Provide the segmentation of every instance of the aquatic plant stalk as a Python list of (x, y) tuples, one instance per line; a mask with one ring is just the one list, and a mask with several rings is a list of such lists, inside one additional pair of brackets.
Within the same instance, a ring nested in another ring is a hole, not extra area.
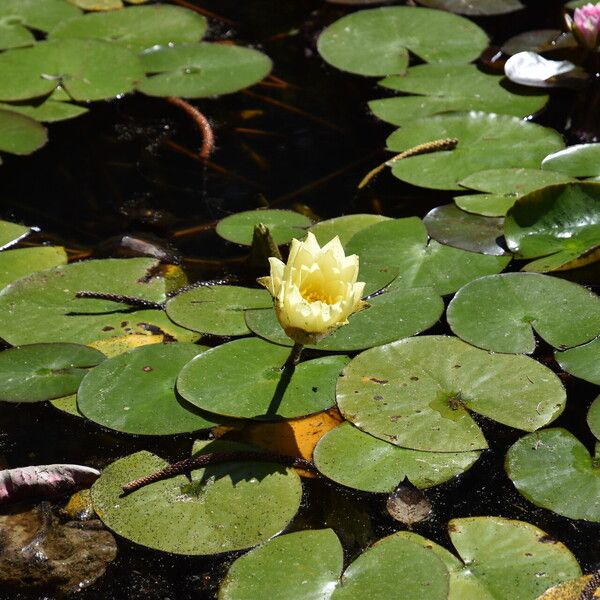
[(180, 108), (192, 118), (202, 135), (203, 139), (201, 147), (199, 151), (199, 157), (202, 159), (208, 159), (214, 150), (214, 135), (212, 129), (208, 120), (203, 113), (186, 101), (177, 97), (167, 97), (168, 102)]
[(151, 301), (141, 298), (130, 296), (108, 293), (89, 291), (80, 291), (75, 294), (76, 298), (81, 298), (107, 300), (132, 306), (147, 309), (164, 310), (165, 307), (163, 303)]

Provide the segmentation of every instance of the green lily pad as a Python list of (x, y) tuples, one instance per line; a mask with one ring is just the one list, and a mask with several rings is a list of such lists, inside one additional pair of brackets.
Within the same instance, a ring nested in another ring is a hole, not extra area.
[(542, 161), (542, 169), (564, 173), (574, 177), (591, 177), (600, 176), (600, 143), (594, 144), (583, 144), (571, 146), (548, 156)]
[[(320, 54), (325, 61), (341, 70), (362, 75), (379, 76), (403, 73), (408, 66), (409, 50), (427, 63), (468, 63), (475, 59), (488, 44), (486, 33), (473, 23), (461, 17), (431, 9), (408, 7), (384, 7), (360, 11), (344, 16), (324, 30), (319, 37), (317, 47)], [(445, 44), (438, 43), (443, 37)]]
[(255, 84), (267, 76), (273, 66), (270, 59), (262, 53), (251, 48), (207, 43), (195, 43), (160, 47), (145, 52), (141, 57), (144, 68), (149, 75), (139, 83), (138, 90), (150, 96), (177, 96), (189, 98), (211, 97), (231, 93)]
[(404, 74), (387, 77), (380, 82), (383, 87), (406, 93), (418, 95), (387, 98), (369, 101), (369, 108), (379, 118), (387, 122), (400, 126), (416, 118), (448, 112), (480, 111), (524, 117), (536, 113), (546, 104), (548, 97), (537, 92), (516, 93), (517, 87), (511, 84), (507, 85), (507, 78), (482, 72), (473, 65), (424, 64), (411, 68)]
[(423, 221), (431, 238), (443, 244), (473, 252), (496, 256), (504, 256), (508, 254), (497, 242), (498, 238), (502, 236), (503, 219), (474, 215), (461, 210), (452, 203), (434, 208), (424, 217)]
[(161, 303), (166, 297), (166, 283), (163, 277), (152, 277), (152, 272), (158, 265), (158, 261), (146, 258), (93, 260), (75, 263), (35, 273), (17, 280), (0, 291), (0, 311), (4, 316), (0, 323), (0, 336), (13, 345), (40, 342), (67, 342), (88, 343), (101, 339), (132, 333), (167, 333), (182, 342), (196, 340), (198, 335), (176, 325), (160, 310), (136, 310), (124, 304), (103, 300), (76, 298), (75, 294), (80, 291), (91, 291), (129, 295)]
[(532, 503), (569, 518), (596, 522), (600, 522), (600, 471), (597, 465), (597, 458), (593, 459), (584, 445), (567, 430), (560, 428), (552, 428), (527, 435), (517, 441), (507, 452), (505, 464), (506, 472), (519, 492)]
[(398, 446), (426, 451), (445, 452), (472, 451), (488, 447), (483, 434), (469, 413), (474, 412), (506, 425), (526, 431), (533, 431), (557, 418), (564, 408), (566, 393), (558, 377), (547, 368), (528, 357), (520, 355), (495, 355), (469, 345), (457, 338), (441, 336), (424, 336), (399, 341), (362, 352), (345, 368), (337, 386), (337, 403), (343, 415), (363, 431)]
[(301, 598), (305, 600), (327, 600), (337, 584), (343, 570), (343, 550), (338, 538), (332, 529), (299, 531), (278, 537), (255, 549), (236, 560), (230, 568), (219, 590), (219, 600), (255, 600), (259, 598), (270, 598), (274, 600), (292, 600)]
[[(419, 333), (434, 325), (442, 315), (444, 307), (443, 302), (437, 293), (428, 288), (416, 289), (403, 289), (399, 288), (368, 299), (369, 308), (350, 316), (348, 324), (341, 327), (314, 345), (308, 348), (332, 351), (353, 351), (383, 344)], [(290, 346), (294, 343), (287, 337), (276, 318), (274, 309), (264, 309), (250, 310), (246, 312), (246, 323), (251, 331), (264, 338), (277, 344)]]
[(44, 98), (41, 102), (33, 104), (25, 104), (21, 103), (17, 104), (0, 103), (0, 109), (15, 112), (40, 122), (56, 122), (71, 119), (86, 113), (90, 109), (69, 102), (53, 100), (53, 94), (48, 98)]
[(292, 418), (320, 412), (333, 406), (335, 402), (335, 386), (338, 375), (349, 360), (346, 356), (327, 356), (300, 363), (295, 369), (287, 386), (281, 368), (290, 354), (289, 348), (275, 345), (256, 338), (238, 340), (210, 349), (187, 364), (181, 371), (177, 380), (177, 391), (190, 403), (205, 411), (236, 418), (276, 420), (280, 418)]
[(32, 231), (29, 227), (7, 221), (0, 220), (0, 250), (3, 250), (17, 243), (28, 235)]
[(0, 50), (35, 44), (35, 37), (31, 30), (47, 31), (62, 21), (70, 19), (81, 14), (80, 10), (64, 0), (3, 0), (0, 6)]
[(67, 255), (63, 247), (55, 246), (41, 246), (36, 247), (5, 251), (0, 253), (0, 289), (19, 278), (41, 270), (48, 269), (60, 265), (66, 264), (67, 260)]
[(478, 0), (475, 3), (470, 0), (417, 0), (419, 4), (430, 8), (446, 10), (451, 12), (474, 17), (477, 16), (486, 16), (504, 14), (514, 12), (523, 9), (523, 4), (518, 0)]
[(312, 225), (309, 218), (294, 211), (273, 209), (260, 209), (237, 213), (223, 219), (217, 224), (216, 231), (219, 236), (230, 242), (248, 246), (252, 244), (254, 227), (262, 223), (268, 228), (274, 241), (278, 245), (287, 244), (294, 238), (303, 239), (306, 235), (306, 230)]
[(584, 287), (562, 279), (534, 273), (507, 273), (480, 278), (466, 285), (455, 296), (448, 307), (447, 319), (454, 333), (469, 343), (495, 352), (518, 353), (532, 353), (536, 346), (534, 331), (550, 345), (560, 349), (579, 345), (596, 337), (600, 332), (600, 299)]
[(355, 234), (369, 226), (382, 221), (387, 221), (391, 218), (380, 215), (370, 214), (352, 214), (321, 221), (311, 226), (308, 231), (314, 234), (317, 240), (321, 246), (327, 243), (337, 235), (341, 243), (345, 246)]
[(458, 207), (465, 211), (486, 216), (505, 216), (508, 210), (518, 198), (532, 191), (554, 184), (573, 181), (568, 175), (536, 169), (516, 168), (508, 168), (506, 169), (494, 169), (477, 172), (458, 182), (461, 186), (478, 191), (491, 193), (455, 197), (454, 200)]
[(123, 2), (120, 0), (68, 0), (73, 4), (84, 10), (89, 11), (96, 11), (115, 10), (123, 8)]
[(430, 288), (441, 296), (454, 292), (467, 282), (479, 277), (504, 270), (511, 257), (497, 256), (488, 256), (443, 245), (428, 238), (426, 227), (421, 220), (415, 217), (410, 217), (376, 224), (357, 233), (348, 244), (346, 250), (348, 254), (353, 253), (360, 257), (360, 267), (359, 278), (366, 283), (366, 292), (370, 293), (392, 282), (389, 289), (399, 289)]
[(170, 299), (166, 306), (167, 316), (176, 323), (188, 329), (207, 334), (222, 336), (237, 336), (246, 335), (251, 332), (246, 325), (244, 315), (244, 310), (256, 308), (267, 308), (272, 306), (272, 298), (266, 290), (246, 288), (237, 286), (218, 285), (216, 286), (204, 286), (185, 291)]
[(32, 153), (46, 144), (48, 139), (46, 128), (36, 121), (30, 118), (11, 110), (0, 110), (0, 151), (20, 155), (27, 155)]
[(577, 377), (600, 386), (600, 337), (586, 344), (560, 352), (555, 352), (555, 358), (563, 370)]
[(178, 397), (175, 390), (177, 376), (185, 364), (207, 348), (190, 344), (154, 344), (137, 348), (109, 359), (85, 377), (77, 393), (77, 405), (82, 414), (93, 421), (108, 428), (131, 434), (164, 435), (184, 433), (212, 427), (217, 423)]
[(156, 4), (148, 6), (135, 6), (116, 11), (91, 13), (64, 21), (52, 29), (49, 34), (49, 39), (96, 38), (121, 45), (134, 52), (140, 52), (154, 46), (199, 41), (205, 33), (207, 26), (206, 19), (196, 12), (176, 6)]
[(422, 489), (434, 486), (444, 482), (469, 469), (479, 457), (480, 452), (425, 452), (399, 447), (365, 433), (345, 421), (322, 437), (314, 451), (314, 461), (317, 468), (323, 475), (345, 486), (364, 491), (378, 493), (391, 493), (406, 477), (415, 486)]
[(594, 252), (600, 245), (600, 183), (586, 183), (560, 184), (544, 188), (530, 193), (517, 200), (514, 206), (508, 211), (504, 227), (505, 238), (509, 249), (514, 252), (518, 258), (537, 259), (527, 264), (522, 270), (540, 272), (579, 267), (598, 260), (598, 252)]
[(458, 144), (454, 150), (419, 155), (397, 161), (391, 168), (393, 174), (403, 181), (426, 188), (460, 190), (459, 182), (474, 173), (491, 168), (524, 167), (537, 168), (545, 156), (564, 147), (561, 136), (554, 130), (510, 116), (475, 112), (426, 117), (411, 121), (387, 138), (388, 149), (397, 153), (407, 150), (421, 144), (444, 138), (457, 138)]
[[(149, 474), (168, 465), (164, 460), (145, 450), (118, 460), (107, 467), (93, 486), (91, 492), (94, 509), (105, 525), (116, 533), (138, 544), (165, 552), (187, 555), (212, 555), (248, 548), (264, 542), (280, 532), (287, 526), (299, 508), (302, 492), (299, 476), (293, 470), (272, 463), (245, 461), (219, 463), (193, 472), (191, 482), (184, 474), (148, 485), (126, 496), (122, 495), (122, 486), (129, 481)], [(240, 445), (218, 442), (196, 442), (194, 452), (204, 453), (240, 449)]]
[(78, 101), (91, 101), (112, 98), (132, 91), (135, 85), (143, 76), (143, 70), (139, 58), (126, 49), (104, 41), (92, 39), (66, 39), (40, 42), (31, 47), (6, 51), (0, 55), (0, 101), (19, 101), (48, 95), (60, 85), (65, 89), (69, 96)]
[(600, 440), (600, 395), (592, 402), (587, 415), (587, 422), (593, 434), (596, 438)]
[(76, 344), (31, 344), (8, 349), (0, 353), (0, 400), (11, 402), (36, 402), (60, 397), (75, 392), (88, 369), (101, 363), (105, 358), (102, 353), (92, 348)]

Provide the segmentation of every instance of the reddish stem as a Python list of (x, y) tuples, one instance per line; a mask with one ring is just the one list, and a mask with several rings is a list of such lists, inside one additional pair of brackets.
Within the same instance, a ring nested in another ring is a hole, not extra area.
[(193, 120), (204, 138), (199, 153), (199, 157), (204, 160), (208, 159), (213, 152), (215, 143), (213, 131), (207, 118), (195, 107), (183, 99), (176, 97), (167, 97), (168, 102), (180, 108), (190, 116)]

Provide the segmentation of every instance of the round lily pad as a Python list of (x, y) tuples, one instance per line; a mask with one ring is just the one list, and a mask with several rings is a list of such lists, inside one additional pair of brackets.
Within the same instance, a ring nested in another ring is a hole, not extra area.
[(298, 364), (291, 375), (287, 371), (282, 372), (281, 368), (290, 354), (289, 348), (275, 345), (256, 338), (248, 338), (234, 341), (211, 349), (195, 358), (182, 369), (177, 380), (177, 391), (188, 401), (202, 410), (231, 417), (253, 419), (267, 419), (292, 418), (319, 412), (331, 407), (335, 402), (335, 385), (339, 374), (348, 361), (346, 356), (326, 356)]
[[(461, 17), (435, 10), (410, 7), (384, 7), (356, 12), (343, 17), (325, 29), (318, 39), (318, 51), (327, 62), (341, 70), (362, 75), (377, 76), (403, 73), (408, 65), (410, 51), (426, 62), (433, 63), (439, 62), (468, 63), (475, 59), (488, 44), (486, 33), (473, 23)], [(443, 38), (444, 44), (438, 42)]]
[(91, 101), (111, 98), (132, 91), (135, 85), (143, 76), (143, 70), (139, 58), (126, 49), (104, 41), (92, 39), (67, 39), (40, 42), (29, 48), (10, 50), (0, 54), (0, 101), (18, 101), (47, 95), (61, 85), (72, 98), (79, 101)]
[(25, 248), (0, 252), (0, 289), (19, 278), (41, 270), (48, 269), (60, 265), (66, 264), (67, 260), (67, 255), (64, 248), (59, 246), (41, 246), (39, 247)]
[(31, 30), (47, 31), (60, 22), (80, 15), (81, 11), (71, 3), (64, 0), (3, 0), (0, 4), (0, 50), (35, 44), (35, 36)]
[(0, 322), (0, 336), (13, 345), (40, 342), (67, 342), (88, 343), (101, 339), (132, 333), (160, 333), (167, 334), (182, 342), (196, 340), (198, 335), (173, 323), (162, 310), (137, 310), (125, 304), (104, 300), (75, 298), (78, 291), (91, 291), (128, 295), (156, 302), (164, 301), (166, 293), (166, 279), (151, 276), (158, 263), (155, 259), (144, 258), (92, 260), (60, 266), (21, 278), (0, 290), (0, 312), (5, 316)]
[[(416, 289), (403, 289), (399, 288), (376, 296), (368, 300), (369, 308), (351, 316), (347, 325), (342, 326), (310, 348), (333, 351), (353, 351), (383, 344), (419, 333), (434, 325), (442, 315), (444, 307), (443, 302), (437, 293), (428, 288)], [(294, 344), (285, 334), (276, 318), (274, 309), (264, 309), (250, 310), (246, 312), (246, 322), (251, 331), (272, 342), (289, 346)]]
[(367, 283), (365, 292), (370, 293), (393, 281), (390, 288), (395, 289), (430, 288), (438, 294), (443, 295), (454, 292), (467, 282), (479, 277), (501, 271), (510, 261), (510, 257), (498, 256), (488, 256), (443, 245), (428, 238), (426, 227), (421, 220), (415, 217), (410, 217), (376, 224), (359, 232), (351, 239), (346, 248), (347, 253), (357, 254), (360, 258), (360, 267), (359, 278)]
[(414, 120), (392, 134), (387, 140), (388, 150), (399, 153), (421, 144), (444, 138), (457, 138), (458, 144), (454, 150), (429, 153), (410, 157), (393, 163), (392, 172), (396, 177), (411, 184), (427, 188), (457, 190), (462, 189), (458, 182), (478, 171), (494, 168), (521, 167), (537, 168), (545, 156), (564, 147), (561, 136), (553, 130), (515, 117), (477, 112), (445, 115), (439, 115)]
[(12, 402), (37, 402), (59, 397), (75, 392), (88, 369), (101, 363), (105, 358), (102, 353), (92, 348), (76, 344), (31, 344), (8, 349), (0, 353), (0, 400)]
[(527, 264), (522, 270), (541, 272), (578, 267), (598, 260), (598, 253), (593, 251), (600, 246), (600, 183), (586, 183), (559, 184), (535, 191), (518, 199), (513, 207), (508, 211), (504, 227), (505, 236), (508, 247), (520, 258), (531, 258), (538, 259)]
[(167, 314), (175, 323), (192, 330), (208, 334), (222, 336), (237, 336), (246, 335), (251, 332), (246, 325), (244, 317), (244, 310), (255, 308), (267, 308), (272, 306), (272, 298), (266, 290), (246, 288), (237, 286), (219, 285), (198, 287), (181, 293), (169, 300), (166, 307)]
[(470, 468), (479, 457), (480, 452), (425, 452), (399, 447), (365, 433), (346, 422), (327, 433), (318, 443), (314, 452), (314, 461), (316, 466), (323, 475), (345, 486), (363, 491), (381, 493), (391, 493), (406, 478), (418, 488), (427, 488), (444, 482)]
[(294, 211), (273, 209), (261, 209), (238, 213), (222, 219), (217, 225), (216, 230), (217, 234), (226, 240), (235, 243), (248, 246), (252, 243), (254, 227), (262, 223), (268, 228), (273, 239), (277, 245), (287, 244), (294, 238), (303, 239), (306, 235), (306, 230), (312, 224), (309, 218)]
[(280, 600), (306, 599), (327, 600), (340, 578), (343, 567), (343, 550), (339, 540), (332, 529), (299, 531), (280, 536), (253, 550), (236, 560), (228, 571), (219, 591), (219, 600), (256, 600), (260, 598), (270, 598)]
[(29, 227), (7, 221), (0, 220), (0, 250), (3, 250), (15, 244), (28, 235), (32, 231)]
[(483, 434), (469, 413), (474, 412), (517, 429), (532, 431), (547, 424), (559, 416), (565, 405), (566, 393), (558, 377), (547, 368), (530, 358), (522, 355), (495, 355), (469, 345), (457, 338), (441, 336), (423, 336), (396, 342), (362, 352), (345, 368), (337, 386), (337, 403), (343, 415), (363, 431), (398, 446), (426, 451), (445, 452), (472, 451), (488, 447)]
[(77, 6), (87, 11), (100, 11), (121, 9), (124, 6), (122, 0), (68, 0)]
[(210, 97), (234, 92), (259, 82), (270, 72), (272, 64), (269, 58), (261, 52), (250, 48), (208, 43), (195, 43), (160, 47), (145, 52), (141, 57), (144, 68), (148, 75), (138, 84), (138, 90), (150, 96), (177, 96), (189, 98)]
[(0, 103), (0, 109), (15, 112), (40, 122), (54, 122), (66, 120), (79, 116), (88, 112), (88, 108), (67, 102), (54, 100), (51, 96), (39, 103), (31, 104), (18, 104)]
[(355, 234), (369, 226), (382, 221), (390, 220), (389, 218), (381, 215), (367, 214), (352, 214), (321, 221), (311, 226), (308, 231), (314, 234), (320, 245), (324, 245), (337, 235), (342, 245), (346, 245)]
[[(190, 482), (184, 474), (148, 485), (126, 496), (122, 495), (122, 485), (134, 479), (148, 475), (168, 464), (163, 460), (145, 450), (118, 460), (107, 467), (91, 489), (94, 509), (105, 525), (118, 534), (138, 544), (165, 552), (187, 555), (210, 555), (249, 548), (267, 540), (282, 531), (295, 515), (299, 507), (302, 493), (299, 477), (293, 470), (269, 462), (225, 462), (194, 471)], [(201, 453), (240, 449), (224, 442), (203, 442), (195, 446), (195, 450)]]
[(591, 177), (600, 176), (600, 143), (594, 144), (583, 144), (571, 146), (548, 156), (542, 161), (542, 169), (564, 173), (574, 177)]
[(554, 184), (572, 181), (569, 176), (561, 173), (536, 169), (516, 168), (509, 168), (505, 169), (494, 169), (477, 172), (458, 182), (461, 186), (478, 191), (491, 193), (466, 196), (459, 196), (454, 198), (455, 202), (459, 208), (466, 211), (487, 216), (503, 216), (519, 197), (532, 191)]
[(48, 139), (46, 128), (36, 121), (17, 112), (10, 110), (0, 110), (0, 151), (20, 155), (28, 155), (45, 145)]
[(505, 467), (508, 475), (520, 493), (532, 503), (569, 518), (600, 522), (600, 472), (597, 466), (596, 459), (592, 459), (587, 449), (574, 435), (562, 428), (552, 428), (527, 435), (517, 441), (509, 450), (506, 457)]
[(600, 386), (600, 337), (586, 344), (560, 352), (555, 352), (555, 358), (563, 370), (577, 377)]
[(400, 126), (416, 118), (442, 113), (473, 110), (524, 117), (539, 111), (548, 100), (548, 96), (537, 93), (518, 94), (515, 85), (507, 86), (505, 77), (484, 73), (473, 65), (425, 64), (410, 68), (405, 74), (387, 77), (380, 82), (383, 87), (415, 95), (380, 99), (369, 102), (369, 108), (379, 118), (387, 122)]
[(587, 415), (587, 421), (590, 429), (596, 438), (600, 440), (600, 395), (592, 402)]
[(600, 299), (586, 288), (562, 279), (534, 273), (508, 273), (481, 278), (464, 286), (455, 296), (448, 307), (447, 318), (454, 333), (466, 341), (479, 347), (497, 352), (518, 353), (532, 353), (536, 346), (534, 332), (555, 348), (566, 348), (579, 345), (592, 339), (600, 333)]
[(135, 6), (115, 11), (90, 13), (64, 21), (52, 29), (49, 34), (49, 39), (96, 38), (121, 45), (137, 53), (157, 45), (199, 41), (207, 29), (206, 19), (194, 11), (176, 6), (158, 4), (148, 6)]
[(101, 425), (119, 431), (134, 434), (163, 435), (184, 433), (212, 427), (217, 423), (178, 397), (175, 388), (177, 376), (185, 364), (207, 348), (191, 344), (171, 344), (155, 344), (139, 347), (109, 359), (86, 376), (80, 385), (77, 395), (77, 406), (84, 416)]
[(461, 210), (452, 203), (434, 208), (424, 217), (423, 221), (430, 236), (442, 244), (470, 251), (488, 255), (503, 256), (509, 254), (497, 242), (498, 238), (502, 236), (503, 219), (474, 215)]
[(477, 2), (473, 2), (469, 0), (417, 0), (419, 4), (432, 8), (446, 10), (451, 12), (474, 17), (496, 15), (510, 13), (523, 9), (523, 4), (518, 0), (477, 0)]

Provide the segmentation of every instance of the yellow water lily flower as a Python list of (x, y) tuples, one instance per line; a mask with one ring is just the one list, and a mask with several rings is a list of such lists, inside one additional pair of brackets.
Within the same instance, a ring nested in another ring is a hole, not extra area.
[(340, 241), (337, 236), (321, 248), (313, 233), (309, 233), (305, 241), (292, 240), (287, 264), (274, 257), (269, 258), (270, 268), (270, 276), (258, 279), (259, 283), (268, 289), (273, 297), (276, 314), (279, 322), (288, 336), (298, 344), (314, 344), (339, 327), (348, 323), (348, 316), (368, 306), (361, 300), (365, 283), (357, 282), (359, 267), (359, 259), (357, 255), (346, 256)]

